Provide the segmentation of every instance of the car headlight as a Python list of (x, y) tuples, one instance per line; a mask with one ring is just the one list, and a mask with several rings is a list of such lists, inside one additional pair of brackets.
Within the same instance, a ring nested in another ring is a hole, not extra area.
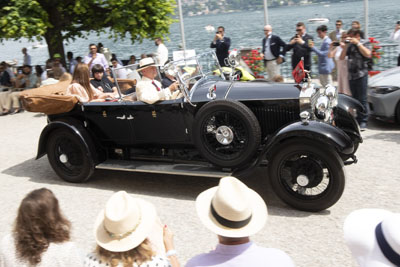
[(370, 88), (374, 93), (379, 94), (386, 94), (394, 92), (400, 89), (400, 87), (392, 86), (382, 86), (378, 87), (372, 87)]
[(334, 100), (334, 99), (337, 95), (337, 91), (336, 87), (335, 87), (331, 85), (327, 85), (325, 90), (325, 94), (331, 101)]

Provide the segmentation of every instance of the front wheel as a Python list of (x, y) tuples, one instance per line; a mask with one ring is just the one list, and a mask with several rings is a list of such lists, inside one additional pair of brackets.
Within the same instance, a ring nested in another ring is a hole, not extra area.
[(345, 180), (344, 166), (342, 161), (338, 154), (330, 147), (320, 143), (305, 139), (294, 139), (283, 143), (270, 155), (269, 176), (272, 187), (279, 198), (289, 205), (300, 210), (309, 211), (320, 211), (329, 208), (339, 200), (344, 190)]
[(58, 129), (51, 133), (47, 145), (47, 155), (50, 163), (53, 169), (57, 174), (60, 177), (65, 181), (75, 183), (87, 181), (93, 173), (94, 167), (93, 159), (88, 157), (89, 153), (86, 147), (78, 137), (73, 133), (66, 129)]

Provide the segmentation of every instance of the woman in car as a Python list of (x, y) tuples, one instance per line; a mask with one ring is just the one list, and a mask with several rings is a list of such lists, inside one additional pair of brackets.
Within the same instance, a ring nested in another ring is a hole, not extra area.
[(87, 64), (79, 63), (76, 67), (73, 74), (73, 78), (71, 83), (67, 89), (66, 94), (76, 96), (80, 102), (100, 102), (105, 101), (106, 98), (112, 98), (113, 94), (108, 93), (104, 93), (97, 89), (92, 86), (90, 82), (90, 74), (89, 69)]
[(5, 267), (20, 266), (18, 267), (37, 266), (52, 266), (54, 267), (81, 266), (83, 259), (81, 253), (73, 242), (70, 242), (70, 223), (62, 214), (60, 210), (58, 200), (51, 191), (45, 188), (41, 188), (31, 192), (24, 198), (20, 204), (12, 233), (5, 236), (0, 243), (0, 266)]

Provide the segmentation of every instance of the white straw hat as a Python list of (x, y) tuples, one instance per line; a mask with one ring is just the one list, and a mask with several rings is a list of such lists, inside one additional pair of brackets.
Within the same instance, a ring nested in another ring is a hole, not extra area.
[(225, 177), (220, 179), (219, 186), (208, 189), (200, 194), (196, 200), (196, 207), (198, 215), (202, 223), (211, 231), (218, 235), (226, 237), (244, 237), (252, 235), (256, 233), (263, 228), (267, 219), (267, 207), (260, 195), (246, 186), (244, 183), (233, 177)]
[(360, 266), (367, 267), (377, 267), (400, 266), (400, 214), (380, 209), (360, 209), (349, 214), (345, 220), (343, 230), (344, 228), (344, 238), (354, 257)]
[(140, 71), (146, 68), (153, 66), (158, 66), (155, 62), (153, 58), (151, 57), (147, 57), (142, 59), (139, 61), (139, 69), (138, 67), (137, 71)]
[(111, 197), (107, 202), (104, 210), (100, 212), (95, 223), (95, 236), (97, 244), (108, 251), (117, 252), (122, 252), (130, 250), (138, 246), (147, 238), (153, 227), (156, 219), (156, 211), (154, 206), (150, 203), (144, 200), (130, 197), (125, 191), (119, 191), (111, 196)]

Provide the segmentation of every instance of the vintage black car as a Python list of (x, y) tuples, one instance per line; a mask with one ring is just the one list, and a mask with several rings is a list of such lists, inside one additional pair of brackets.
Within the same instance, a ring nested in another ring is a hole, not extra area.
[[(338, 201), (344, 189), (345, 183), (344, 165), (356, 162), (355, 152), (362, 141), (358, 125), (354, 117), (355, 111), (362, 108), (358, 101), (344, 95), (338, 95), (335, 87), (320, 88), (306, 82), (301, 85), (270, 83), (261, 81), (249, 82), (235, 81), (235, 74), (228, 79), (214, 74), (219, 68), (214, 52), (210, 52), (196, 57), (172, 62), (163, 69), (167, 72), (176, 75), (180, 82), (181, 98), (148, 104), (136, 100), (129, 85), (118, 83), (119, 97), (113, 101), (77, 104), (71, 112), (48, 116), (48, 123), (40, 137), (37, 159), (47, 154), (51, 166), (62, 179), (71, 182), (83, 182), (89, 179), (96, 168), (219, 177), (226, 175), (246, 176), (248, 172), (259, 166), (268, 168), (265, 176), (280, 199), (299, 210), (316, 211), (328, 208)], [(135, 71), (127, 67), (128, 79)]]

